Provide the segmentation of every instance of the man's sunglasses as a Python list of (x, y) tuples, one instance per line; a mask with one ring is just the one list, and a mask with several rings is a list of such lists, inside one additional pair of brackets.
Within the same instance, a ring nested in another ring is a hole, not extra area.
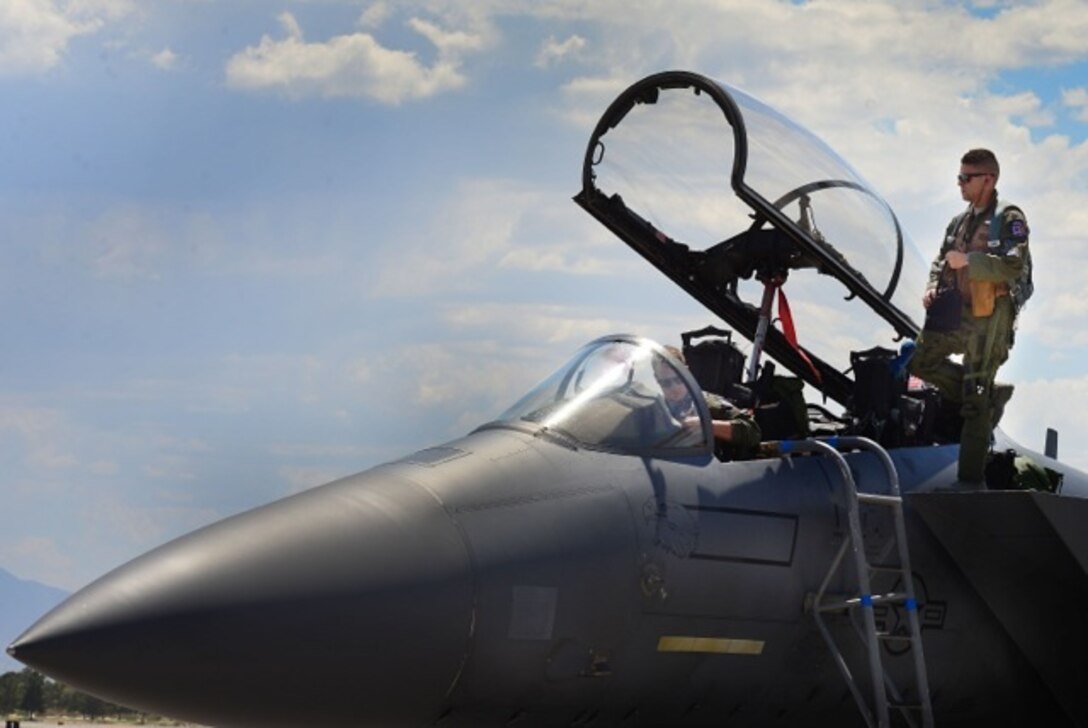
[(992, 173), (960, 173), (956, 176), (959, 183), (967, 183), (972, 179), (976, 177), (983, 176), (992, 176)]

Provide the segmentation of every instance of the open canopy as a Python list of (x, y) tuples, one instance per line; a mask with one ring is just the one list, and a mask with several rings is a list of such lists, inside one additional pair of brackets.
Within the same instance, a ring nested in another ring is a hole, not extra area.
[(891, 208), (841, 157), (800, 125), (742, 91), (693, 73), (674, 71), (649, 76), (623, 92), (604, 113), (589, 142), (583, 169), (583, 188), (575, 200), (645, 258), (748, 339), (755, 336), (765, 280), (779, 279), (793, 304), (801, 348), (795, 347), (777, 328), (770, 331), (764, 348), (773, 358), (844, 405), (850, 396), (849, 353), (917, 334), (918, 326), (906, 312), (917, 307), (925, 281), (925, 262), (905, 236)]

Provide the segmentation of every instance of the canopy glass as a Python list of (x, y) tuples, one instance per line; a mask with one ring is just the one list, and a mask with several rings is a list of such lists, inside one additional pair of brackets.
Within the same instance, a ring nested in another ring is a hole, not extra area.
[(668, 451), (708, 451), (710, 440), (710, 423), (705, 401), (689, 371), (660, 345), (644, 338), (619, 335), (601, 338), (583, 347), (564, 365), (534, 388), (494, 422), (484, 427), (513, 426), (570, 441), (579, 446), (625, 453), (658, 453)]
[[(782, 240), (789, 256), (780, 267), (787, 279), (782, 288), (791, 304), (801, 346), (841, 373), (849, 369), (849, 353), (878, 345), (893, 346), (898, 337), (914, 335), (928, 265), (905, 234), (890, 207), (848, 163), (805, 128), (743, 91), (693, 74), (672, 72), (645, 79), (620, 96), (602, 119), (590, 143), (584, 173), (584, 190), (577, 200), (600, 218), (618, 209), (653, 232), (642, 239), (633, 224), (603, 220), (634, 247), (686, 247), (692, 254), (669, 273), (683, 286), (689, 269), (718, 287), (726, 307), (759, 309), (764, 289), (757, 249), (764, 241)], [(743, 240), (747, 265), (737, 266), (738, 240)]]

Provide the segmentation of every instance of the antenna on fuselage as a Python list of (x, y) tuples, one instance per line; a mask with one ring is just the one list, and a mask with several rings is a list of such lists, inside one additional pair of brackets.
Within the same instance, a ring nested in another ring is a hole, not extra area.
[(1049, 458), (1056, 460), (1058, 459), (1058, 432), (1052, 428), (1047, 428), (1046, 433), (1045, 447), (1044, 454)]

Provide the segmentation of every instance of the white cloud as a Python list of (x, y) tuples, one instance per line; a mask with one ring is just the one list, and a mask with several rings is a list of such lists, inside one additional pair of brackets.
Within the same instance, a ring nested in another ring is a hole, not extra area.
[(388, 3), (384, 0), (378, 0), (367, 7), (360, 16), (358, 20), (358, 25), (365, 29), (375, 29), (381, 26), (390, 16), (392, 12)]
[(292, 39), (302, 41), (303, 35), (301, 27), (294, 15), (288, 12), (282, 12), (277, 18), (287, 36)]
[(7, 0), (0, 4), (0, 72), (9, 74), (36, 73), (48, 70), (59, 64), (72, 38), (97, 31), (102, 24), (93, 20), (79, 21), (71, 17), (50, 0)]
[(1088, 106), (1088, 88), (1084, 87), (1077, 87), (1079, 88), (1065, 89), (1062, 93), (1063, 101), (1066, 105), (1074, 107), (1081, 107)]
[(1084, 122), (1088, 122), (1088, 88), (1084, 87), (1079, 87), (1062, 91), (1062, 101), (1064, 105), (1074, 110), (1077, 120)]
[(150, 56), (150, 60), (155, 67), (165, 71), (169, 70), (173, 70), (178, 67), (179, 57), (168, 47)]
[(465, 52), (479, 51), (486, 47), (488, 41), (482, 34), (459, 31), (448, 31), (444, 30), (434, 23), (418, 18), (411, 18), (408, 23), (411, 28), (428, 40), (438, 49), (441, 57), (456, 57)]
[(38, 74), (54, 68), (61, 62), (71, 41), (77, 37), (96, 33), (109, 23), (129, 14), (134, 8), (130, 0), (83, 0), (67, 2), (52, 0), (4, 0), (0, 5), (0, 75)]
[[(968, 78), (975, 72), (1063, 62), (1085, 57), (1082, 39), (1088, 27), (1088, 12), (1078, 0), (1052, 0), (1007, 8), (990, 18), (973, 15), (959, 3), (908, 3), (847, 0), (793, 4), (763, 0), (739, 5), (708, 0), (690, 0), (673, 3), (666, 13), (657, 4), (633, 4), (617, 0), (604, 0), (590, 4), (552, 3), (538, 11), (541, 15), (554, 14), (567, 19), (600, 23), (603, 37), (599, 55), (611, 71), (616, 63), (645, 58), (628, 66), (707, 68), (711, 65), (729, 63), (749, 79), (791, 71), (809, 65), (866, 74), (907, 64), (908, 68), (926, 68)], [(773, 52), (767, 63), (751, 64), (746, 61)], [(850, 62), (865, 58), (865, 67)], [(810, 93), (821, 96), (821, 90), (813, 87)]]
[(576, 57), (581, 50), (585, 48), (587, 41), (575, 33), (560, 43), (554, 36), (549, 36), (544, 42), (536, 58), (535, 65), (540, 68), (545, 68), (557, 64), (570, 57)]
[(438, 49), (439, 57), (429, 66), (422, 63), (414, 52), (386, 48), (369, 33), (355, 33), (336, 36), (324, 42), (305, 42), (298, 22), (289, 12), (279, 16), (288, 36), (278, 41), (264, 35), (258, 45), (249, 47), (231, 58), (226, 66), (227, 83), (233, 87), (252, 90), (267, 89), (280, 90), (291, 98), (318, 97), (344, 97), (367, 98), (386, 104), (395, 105), (459, 88), (467, 82), (460, 69), (460, 54), (480, 49), (486, 42), (479, 36), (471, 33), (443, 30), (431, 22), (415, 19), (409, 24)]
[[(1023, 64), (1058, 64), (1085, 57), (1086, 47), (1083, 39), (1088, 32), (1088, 7), (1078, 0), (1051, 0), (1029, 4), (1018, 3), (999, 14), (995, 20), (992, 39), (999, 45), (985, 44), (990, 48), (1000, 48), (1002, 52), (987, 54), (1000, 57), (1008, 54)], [(1009, 61), (995, 61), (1003, 65)]]

